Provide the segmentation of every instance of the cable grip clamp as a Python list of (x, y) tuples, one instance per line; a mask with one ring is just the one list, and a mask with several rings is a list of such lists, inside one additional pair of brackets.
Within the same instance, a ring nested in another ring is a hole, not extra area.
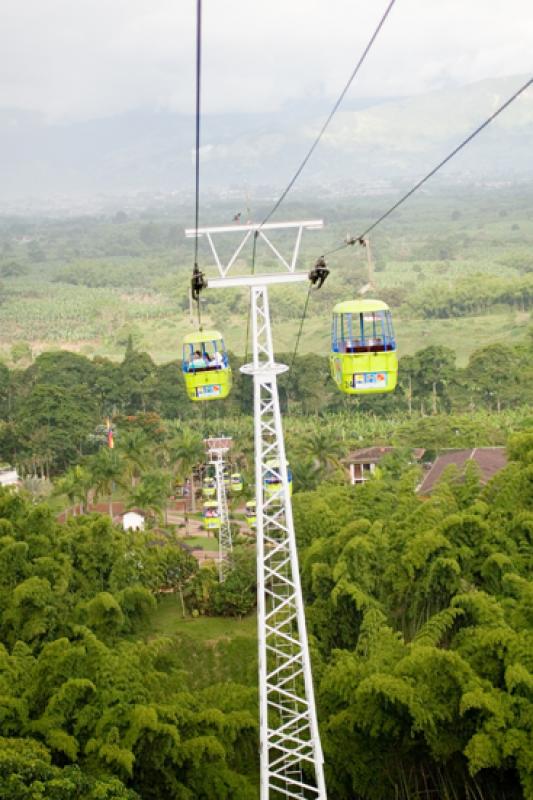
[(208, 286), (207, 280), (205, 277), (203, 272), (201, 272), (197, 264), (195, 264), (193, 270), (191, 281), (191, 292), (193, 300), (198, 301), (200, 296), (200, 292)]
[(309, 279), (312, 285), (317, 289), (321, 288), (329, 274), (329, 269), (327, 268), (326, 261), (322, 255), (317, 261), (315, 265), (308, 274)]

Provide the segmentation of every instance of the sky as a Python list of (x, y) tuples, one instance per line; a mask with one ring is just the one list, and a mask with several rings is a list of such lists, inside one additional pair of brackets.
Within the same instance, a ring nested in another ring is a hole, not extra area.
[[(66, 122), (109, 116), (133, 110), (171, 110), (189, 114), (194, 109), (194, 74), (195, 0), (2, 0), (2, 24), (0, 28), (0, 108), (39, 111), (51, 122)], [(203, 110), (207, 113), (281, 111), (294, 101), (334, 99), (340, 92), (387, 4), (385, 0), (203, 0)], [(419, 93), (494, 77), (533, 73), (533, 0), (398, 0), (350, 92), (350, 98), (389, 97)]]

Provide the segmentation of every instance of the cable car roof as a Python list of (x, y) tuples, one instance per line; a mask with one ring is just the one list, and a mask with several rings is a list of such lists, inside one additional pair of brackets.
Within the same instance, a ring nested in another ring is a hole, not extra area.
[(199, 343), (217, 340), (222, 340), (223, 338), (222, 334), (216, 330), (208, 330), (204, 331), (197, 331), (188, 335), (184, 337), (183, 344), (190, 344)]
[(383, 301), (371, 299), (359, 299), (357, 300), (344, 301), (334, 306), (333, 313), (341, 314), (346, 313), (363, 313), (377, 311), (385, 311), (389, 310), (389, 306)]
[(211, 508), (218, 508), (218, 502), (216, 501), (209, 501), (203, 503), (203, 507), (204, 509)]

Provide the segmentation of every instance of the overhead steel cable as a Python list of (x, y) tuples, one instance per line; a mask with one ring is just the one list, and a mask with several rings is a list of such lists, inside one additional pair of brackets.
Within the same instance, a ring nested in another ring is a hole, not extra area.
[[(195, 122), (195, 131), (196, 135), (195, 142), (195, 227), (197, 232), (199, 225), (199, 208), (200, 186), (200, 138), (201, 116), (200, 108), (201, 98), (201, 35), (202, 13), (202, 0), (197, 0), (197, 24), (196, 47), (196, 99)], [(198, 259), (198, 238), (196, 235), (195, 242), (194, 264), (197, 265)]]
[(205, 279), (198, 266), (198, 239), (200, 192), (200, 144), (201, 122), (201, 52), (202, 30), (202, 0), (197, 0), (196, 27), (196, 97), (195, 120), (195, 227), (194, 262), (191, 283), (192, 298), (196, 300), (197, 305), (198, 323), (200, 330), (202, 329), (200, 302), (200, 291), (206, 286)]
[[(292, 377), (294, 374), (292, 370), (294, 365), (297, 354), (305, 320), (307, 315), (308, 307), (312, 288), (312, 284), (309, 284), (308, 290), (301, 319), (294, 349), (290, 365), (291, 375)], [(289, 384), (289, 390), (292, 385), (292, 379)]]
[[(248, 348), (250, 327), (251, 309), (251, 301), (248, 307), (246, 331), (244, 363), (247, 364), (248, 354)], [(253, 240), (252, 261), (251, 274), (255, 275), (256, 256), (257, 242), (258, 232), (254, 230)]]
[(284, 200), (305, 167), (329, 125), (368, 54), (396, 0), (390, 0), (390, 1), (378, 25), (358, 61), (349, 79), (336, 102), (309, 150), (287, 186), (269, 213), (263, 220), (260, 226), (266, 224)]
[(346, 241), (338, 247), (326, 252), (324, 255), (330, 255), (356, 243), (362, 243), (369, 233), (379, 225), (420, 188), (471, 141), (497, 117), (507, 108), (525, 91), (533, 84), (533, 76), (523, 85), (480, 125), (470, 134), (450, 153), (426, 175), (374, 222), (369, 226), (359, 235), (355, 237), (348, 237)]

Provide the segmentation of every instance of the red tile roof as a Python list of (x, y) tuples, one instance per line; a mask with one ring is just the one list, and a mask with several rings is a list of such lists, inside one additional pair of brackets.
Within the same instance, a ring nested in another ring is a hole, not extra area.
[(454, 464), (462, 474), (468, 460), (474, 460), (480, 469), (480, 479), (483, 484), (487, 483), (496, 473), (506, 466), (507, 460), (505, 448), (501, 447), (487, 447), (447, 451), (438, 456), (418, 488), (419, 494), (426, 494), (431, 492), (447, 467)]
[[(378, 463), (386, 455), (398, 449), (391, 446), (374, 446), (359, 449), (351, 452), (342, 459), (342, 463), (348, 464), (367, 463)], [(420, 460), (426, 451), (422, 448), (413, 448), (412, 455), (415, 460)]]

